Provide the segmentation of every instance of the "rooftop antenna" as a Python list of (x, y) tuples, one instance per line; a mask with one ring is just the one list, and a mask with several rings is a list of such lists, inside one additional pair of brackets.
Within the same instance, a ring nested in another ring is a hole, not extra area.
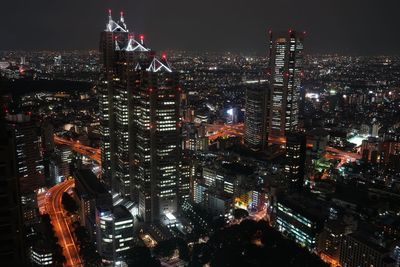
[(124, 22), (124, 14), (122, 10), (120, 13), (120, 20), (123, 24)]
[(109, 21), (112, 21), (112, 10), (110, 9), (108, 10), (109, 16)]

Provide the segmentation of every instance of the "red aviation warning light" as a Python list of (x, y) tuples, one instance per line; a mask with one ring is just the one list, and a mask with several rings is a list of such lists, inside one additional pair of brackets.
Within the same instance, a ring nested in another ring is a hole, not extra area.
[(141, 33), (140, 38), (141, 44), (144, 44), (144, 35), (142, 34)]
[(167, 59), (167, 57), (166, 53), (163, 53), (162, 55), (162, 59), (165, 60)]

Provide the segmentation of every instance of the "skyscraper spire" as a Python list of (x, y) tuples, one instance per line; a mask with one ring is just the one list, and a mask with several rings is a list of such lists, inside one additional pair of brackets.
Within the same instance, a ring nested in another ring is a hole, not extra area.
[(106, 25), (106, 31), (111, 32), (128, 32), (128, 30), (126, 25), (124, 21), (123, 12), (121, 12), (121, 16), (119, 21), (117, 22), (112, 19), (112, 12), (110, 8), (108, 11), (108, 22)]
[(124, 23), (124, 14), (122, 10), (120, 13), (120, 22)]

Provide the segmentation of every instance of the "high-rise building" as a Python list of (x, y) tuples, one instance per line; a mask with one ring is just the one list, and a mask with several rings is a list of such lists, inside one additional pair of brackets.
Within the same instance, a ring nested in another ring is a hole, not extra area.
[(283, 141), (286, 131), (293, 131), (297, 130), (298, 126), (299, 100), (301, 81), (303, 74), (302, 66), (303, 64), (303, 46), (304, 34), (290, 29), (288, 32), (270, 32), (269, 70), (268, 71), (271, 90), (269, 104), (269, 119), (268, 132), (270, 142)]
[(8, 127), (12, 132), (15, 142), (15, 158), (17, 169), (17, 175), (19, 179), (21, 194), (25, 195), (33, 193), (37, 189), (44, 185), (44, 173), (43, 161), (40, 147), (41, 147), (40, 138), (37, 131), (37, 127), (28, 115), (19, 114), (17, 115), (7, 115)]
[(63, 176), (63, 179), (67, 179), (70, 175), (70, 165), (72, 161), (72, 151), (70, 147), (66, 145), (58, 145), (56, 148), (56, 152), (59, 165), (58, 164), (59, 172), (59, 176)]
[(128, 252), (133, 248), (134, 242), (134, 219), (131, 213), (123, 206), (117, 205), (111, 209), (98, 207), (96, 210), (96, 220), (97, 250), (102, 258), (103, 262), (112, 264), (112, 266), (120, 266), (117, 262), (123, 262)]
[(139, 212), (145, 221), (152, 221), (159, 220), (162, 215), (168, 213), (173, 213), (177, 211), (177, 200), (178, 184), (181, 166), (181, 132), (180, 109), (180, 88), (177, 83), (176, 75), (171, 70), (165, 57), (160, 61), (154, 58), (148, 70), (144, 70), (144, 66), (136, 73), (133, 101), (134, 105), (132, 141), (134, 157), (134, 180), (138, 183), (139, 201)]
[(89, 169), (79, 169), (74, 172), (76, 193), (79, 200), (79, 214), (81, 224), (89, 229), (91, 229), (95, 223), (95, 210), (96, 206), (112, 206), (112, 198), (110, 193), (106, 189), (103, 184), (99, 181), (94, 173)]
[(286, 178), (288, 182), (289, 187), (293, 190), (297, 190), (302, 187), (304, 179), (305, 172), (306, 154), (306, 137), (303, 133), (297, 132), (287, 132), (286, 137), (286, 148), (284, 172)]
[(100, 124), (101, 146), (102, 178), (105, 183), (110, 187), (113, 179), (112, 168), (114, 171), (115, 167), (112, 158), (114, 146), (110, 145), (114, 140), (114, 135), (111, 135), (110, 128), (114, 127), (114, 107), (113, 103), (114, 95), (113, 81), (118, 79), (118, 76), (114, 74), (114, 67), (116, 59), (116, 51), (119, 51), (124, 44), (128, 39), (130, 33), (124, 21), (123, 13), (121, 12), (120, 20), (116, 22), (112, 18), (110, 9), (107, 25), (105, 29), (101, 34), (100, 47), (102, 67), (102, 78), (99, 87), (99, 110)]
[(102, 140), (102, 158), (103, 180), (111, 186), (113, 192), (119, 193), (122, 197), (131, 199), (139, 203), (139, 212), (146, 222), (158, 220), (162, 214), (175, 212), (177, 208), (177, 193), (181, 164), (181, 139), (180, 98), (181, 89), (178, 84), (176, 74), (172, 71), (165, 55), (158, 60), (153, 52), (144, 45), (144, 36), (140, 34), (140, 41), (135, 40), (133, 33), (129, 32), (122, 16), (118, 22), (113, 21), (110, 14), (108, 23), (101, 39), (101, 48), (104, 78), (100, 87), (102, 91), (100, 98), (100, 120)]
[(268, 111), (267, 106), (269, 94), (269, 87), (265, 84), (256, 84), (258, 85), (249, 86), (246, 90), (245, 117), (245, 127), (244, 142), (247, 147), (252, 150), (257, 151), (264, 149), (264, 148), (267, 143), (268, 139), (267, 127)]
[(0, 220), (0, 262), (5, 266), (24, 266), (25, 261), (23, 226), (23, 218), (19, 185), (19, 181), (16, 170), (15, 151), (15, 140), (14, 135), (6, 130), (5, 124), (0, 118), (0, 200), (0, 213), (2, 214)]
[(341, 266), (352, 267), (365, 266), (388, 267), (395, 266), (395, 260), (390, 257), (391, 255), (390, 250), (384, 247), (370, 239), (366, 233), (356, 232), (345, 236), (342, 241), (340, 249), (340, 257), (339, 262)]
[(194, 168), (192, 160), (191, 155), (188, 150), (184, 152), (186, 153), (183, 153), (181, 170), (178, 182), (178, 204), (181, 206), (185, 200), (188, 200), (190, 196), (190, 184), (191, 176), (192, 178), (194, 172)]

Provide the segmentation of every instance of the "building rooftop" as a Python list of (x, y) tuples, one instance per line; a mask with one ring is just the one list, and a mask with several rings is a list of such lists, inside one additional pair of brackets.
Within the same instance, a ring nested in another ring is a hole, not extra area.
[(79, 195), (84, 194), (88, 194), (94, 198), (95, 198), (99, 195), (103, 194), (107, 194), (108, 192), (104, 186), (90, 169), (80, 169), (75, 172), (75, 176), (78, 182), (76, 187), (78, 194)]
[(328, 209), (329, 205), (325, 204), (324, 206), (324, 202), (318, 199), (314, 198), (301, 194), (294, 194), (289, 196), (282, 196), (278, 197), (278, 203), (281, 203), (297, 212), (301, 213), (304, 216), (312, 220), (322, 223), (328, 216)]
[(118, 205), (113, 208), (113, 214), (116, 219), (133, 219), (132, 216), (132, 215), (126, 207), (121, 205)]
[(354, 233), (347, 235), (352, 238), (358, 242), (364, 244), (374, 250), (382, 254), (390, 253), (389, 252), (389, 250), (382, 246), (381, 246), (375, 242), (370, 238), (368, 233), (364, 233), (359, 231)]

